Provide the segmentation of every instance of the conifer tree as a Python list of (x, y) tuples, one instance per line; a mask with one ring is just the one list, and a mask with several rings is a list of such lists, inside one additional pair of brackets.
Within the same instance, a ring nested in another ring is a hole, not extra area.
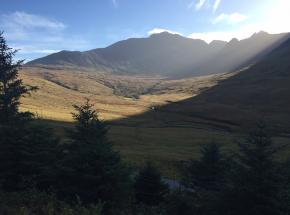
[(29, 112), (19, 112), (20, 98), (28, 94), (32, 91), (36, 89), (36, 87), (26, 86), (19, 77), (19, 70), (23, 62), (24, 61), (14, 61), (13, 58), (17, 52), (8, 47), (2, 33), (0, 33), (0, 183), (4, 191), (17, 191), (22, 189), (26, 189), (26, 185), (39, 184), (35, 180), (40, 180), (41, 175), (46, 175), (49, 168), (48, 164), (52, 164), (55, 156), (54, 150), (57, 142), (46, 129), (32, 124), (33, 115)]
[(213, 142), (211, 143), (202, 145), (200, 150), (201, 156), (200, 160), (191, 160), (189, 165), (188, 172), (189, 177), (186, 179), (189, 187), (196, 191), (201, 190), (217, 190), (221, 189), (221, 185), (224, 180), (225, 164), (225, 159), (220, 151), (220, 146)]
[(233, 214), (237, 215), (241, 214), (254, 215), (259, 215), (288, 214), (289, 211), (285, 214), (285, 201), (290, 198), (284, 195), (286, 187), (281, 166), (274, 158), (275, 155), (278, 151), (271, 139), (270, 133), (264, 122), (259, 122), (256, 128), (251, 132), (244, 142), (239, 143), (240, 154), (238, 156), (236, 167), (233, 172), (232, 181), (230, 192), (225, 202), (226, 206), (227, 214)]
[(19, 113), (20, 98), (28, 94), (32, 91), (36, 89), (36, 87), (33, 87), (24, 85), (21, 79), (18, 78), (19, 74), (18, 72), (22, 65), (23, 61), (14, 61), (13, 59), (18, 50), (14, 50), (8, 46), (2, 32), (0, 32), (0, 121), (1, 125), (9, 123), (13, 123), (14, 119), (21, 117), (27, 117), (31, 115), (30, 113)]
[(168, 191), (168, 187), (162, 180), (160, 173), (152, 163), (148, 162), (147, 162), (143, 169), (141, 169), (135, 180), (135, 186), (134, 184), (135, 191), (135, 195), (137, 203), (142, 203), (146, 205), (153, 206), (159, 205), (164, 199), (164, 198)]
[(213, 142), (202, 145), (200, 152), (201, 156), (199, 160), (192, 160), (189, 165), (187, 169), (185, 181), (186, 186), (191, 190), (190, 194), (198, 214), (204, 214), (208, 215), (213, 214), (218, 214), (218, 207), (220, 199), (221, 198), (226, 181), (226, 173), (228, 166), (229, 168), (228, 162), (225, 157), (221, 154), (219, 145)]
[(87, 99), (85, 104), (80, 106), (75, 105), (74, 107), (76, 111), (73, 115), (75, 122), (75, 129), (69, 132), (71, 140), (67, 145), (65, 150), (66, 154), (61, 168), (59, 190), (60, 196), (70, 201), (74, 201), (79, 198), (85, 204), (102, 202), (106, 202), (106, 208), (111, 207), (118, 207), (129, 196), (123, 196), (128, 193), (129, 178), (129, 174), (127, 170), (121, 162), (120, 156), (118, 152), (114, 151), (111, 144), (106, 137), (108, 129), (106, 124), (99, 119), (95, 110), (93, 110), (93, 106)]

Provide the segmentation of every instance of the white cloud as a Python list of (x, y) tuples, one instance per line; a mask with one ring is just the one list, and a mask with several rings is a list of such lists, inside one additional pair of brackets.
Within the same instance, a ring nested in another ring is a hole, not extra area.
[(215, 12), (218, 8), (221, 2), (221, 0), (215, 0), (213, 7), (213, 12)]
[(200, 10), (203, 6), (205, 4), (206, 0), (198, 0), (198, 1), (195, 5), (196, 10)]
[(223, 13), (221, 14), (215, 18), (212, 22), (212, 24), (217, 24), (221, 22), (227, 22), (229, 24), (236, 24), (244, 21), (248, 19), (248, 16), (238, 13), (227, 14)]
[(190, 38), (195, 39), (199, 39), (203, 40), (208, 43), (212, 42), (214, 40), (230, 41), (233, 38), (243, 39), (251, 35), (245, 34), (241, 34), (241, 35), (237, 32), (206, 32), (204, 33), (193, 33), (188, 36)]
[(276, 0), (271, 7), (266, 12), (265, 16), (267, 20), (263, 23), (263, 28), (267, 31), (272, 33), (287, 32), (285, 31), (290, 32), (290, 24), (289, 26), (290, 15), (289, 10), (290, 12), (290, 1), (288, 0)]
[(196, 10), (200, 10), (204, 5), (206, 1), (207, 0), (193, 0), (188, 4), (187, 8), (190, 9), (194, 7), (194, 5)]
[(203, 32), (193, 33), (188, 36), (189, 38), (196, 39), (201, 39), (209, 43), (214, 40), (218, 40), (229, 41), (234, 38), (236, 38), (240, 40), (247, 38), (254, 34), (256, 32), (263, 31), (261, 30), (266, 31), (270, 33), (280, 33), (284, 31), (276, 32), (269, 31), (269, 28), (265, 25), (257, 23), (252, 23), (254, 24), (248, 24), (244, 25), (233, 31), (227, 31), (207, 32)]
[(155, 28), (147, 32), (148, 34), (149, 35), (156, 34), (164, 32), (169, 32), (167, 33), (182, 35), (182, 34), (176, 31), (172, 31), (167, 29), (157, 28)]
[(7, 40), (12, 47), (19, 50), (17, 57), (21, 57), (30, 59), (31, 56), (38, 57), (56, 52), (63, 49), (74, 50), (83, 50), (89, 48), (88, 42), (80, 37), (72, 35), (67, 36), (65, 31), (67, 27), (65, 24), (59, 21), (39, 15), (31, 14), (24, 12), (15, 12), (13, 13), (0, 15), (0, 29), (4, 30), (4, 33)]
[[(240, 40), (243, 39), (250, 37), (252, 34), (261, 30), (260, 26), (251, 25), (247, 25), (235, 31), (227, 31), (207, 32), (200, 32), (192, 33), (189, 35), (185, 36), (186, 37), (193, 39), (199, 39), (203, 40), (208, 43), (209, 43), (214, 40), (218, 40), (229, 41), (233, 38), (236, 38)], [(182, 33), (171, 30), (159, 28), (155, 28), (149, 31), (148, 30), (148, 35), (156, 34), (159, 33), (166, 32), (174, 34), (178, 34), (182, 36), (184, 36), (183, 34)]]
[(24, 46), (13, 45), (12, 48), (20, 51), (21, 54), (31, 54), (29, 53), (38, 54), (50, 54), (55, 53), (60, 51), (62, 50), (54, 49), (45, 49), (44, 47), (39, 49), (38, 47), (28, 45)]
[(24, 28), (28, 29), (31, 28), (35, 28), (54, 29), (58, 29), (56, 30), (64, 29), (66, 26), (61, 22), (55, 20), (49, 19), (45, 17), (37, 15), (25, 13), (26, 12), (18, 12), (18, 11), (11, 14), (2, 15), (2, 19), (5, 20), (5, 24), (7, 27)]

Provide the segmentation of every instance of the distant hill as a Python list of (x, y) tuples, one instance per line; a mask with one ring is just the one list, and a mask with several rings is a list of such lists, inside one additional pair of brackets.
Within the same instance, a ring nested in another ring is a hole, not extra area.
[(81, 68), (80, 67), (103, 71), (109, 71), (115, 73), (120, 73), (144, 75), (158, 75), (172, 77), (172, 78), (204, 75), (235, 71), (254, 63), (267, 54), (285, 40), (289, 34), (279, 34), (275, 35), (262, 32), (258, 33), (247, 39), (239, 41), (234, 39), (228, 43), (223, 41), (214, 41), (209, 44), (201, 40), (185, 38), (179, 35), (164, 32), (159, 34), (154, 34), (147, 38), (134, 38), (118, 42), (106, 48), (101, 48), (83, 52), (73, 51), (63, 51), (40, 58), (27, 63), (28, 66), (60, 66)]

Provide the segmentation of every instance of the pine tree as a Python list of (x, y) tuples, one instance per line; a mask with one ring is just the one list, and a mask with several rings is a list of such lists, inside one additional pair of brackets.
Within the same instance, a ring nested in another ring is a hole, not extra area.
[(213, 142), (211, 143), (202, 145), (200, 152), (201, 156), (199, 160), (192, 160), (189, 165), (186, 172), (185, 183), (188, 188), (192, 190), (191, 194), (191, 198), (194, 199), (194, 203), (198, 214), (204, 214), (208, 215), (213, 214), (217, 214), (219, 210), (218, 205), (223, 192), (224, 187), (226, 182), (226, 171), (229, 167), (228, 162), (225, 157), (221, 154), (219, 145)]
[(28, 113), (20, 113), (18, 109), (19, 109), (20, 102), (19, 100), (21, 97), (26, 95), (38, 88), (24, 85), (22, 81), (18, 76), (19, 76), (18, 72), (22, 65), (23, 61), (18, 61), (14, 62), (13, 59), (17, 51), (9, 47), (8, 46), (4, 37), (3, 36), (3, 32), (0, 32), (0, 124), (3, 125), (9, 123), (13, 123), (14, 119), (22, 117), (28, 117), (32, 115)]
[(189, 187), (196, 191), (213, 191), (221, 189), (221, 185), (224, 181), (225, 163), (225, 159), (220, 151), (220, 146), (213, 142), (211, 143), (202, 145), (200, 152), (202, 157), (198, 160), (191, 160), (191, 161), (187, 170), (188, 172), (188, 176), (186, 180)]
[(283, 173), (281, 170), (281, 165), (275, 161), (274, 157), (278, 150), (278, 148), (274, 146), (266, 126), (264, 122), (259, 122), (256, 129), (251, 132), (244, 142), (239, 143), (240, 154), (239, 154), (232, 180), (232, 186), (225, 202), (228, 206), (227, 210), (227, 214), (267, 215), (286, 214), (284, 209), (285, 201), (284, 191), (286, 189), (284, 181)]
[(37, 184), (36, 179), (38, 180), (47, 173), (48, 168), (47, 164), (52, 164), (56, 153), (52, 152), (57, 142), (46, 129), (32, 124), (32, 114), (28, 112), (24, 113), (19, 111), (20, 99), (23, 96), (27, 95), (37, 87), (25, 86), (19, 76), (18, 72), (21, 67), (23, 61), (14, 62), (13, 58), (16, 53), (16, 51), (8, 47), (2, 33), (0, 33), (0, 183), (4, 191), (16, 191), (26, 189), (27, 185)]
[(163, 201), (165, 196), (168, 191), (168, 189), (167, 185), (163, 182), (160, 174), (158, 170), (154, 167), (152, 163), (148, 162), (147, 162), (143, 169), (141, 169), (135, 180), (135, 186), (134, 184), (135, 191), (135, 195), (137, 203), (142, 203), (150, 206), (154, 206), (158, 205)]
[(79, 198), (85, 204), (102, 202), (106, 202), (106, 208), (111, 207), (117, 207), (124, 202), (124, 199), (128, 199), (126, 195), (128, 191), (129, 179), (129, 174), (127, 170), (121, 162), (120, 155), (112, 149), (112, 146), (106, 137), (108, 129), (105, 123), (99, 120), (95, 110), (93, 110), (93, 105), (87, 100), (85, 104), (80, 106), (74, 105), (76, 111), (73, 115), (76, 124), (75, 129), (69, 132), (71, 140), (71, 142), (66, 145), (65, 153), (66, 152), (61, 168), (59, 182), (59, 192), (60, 196), (70, 201), (75, 201)]

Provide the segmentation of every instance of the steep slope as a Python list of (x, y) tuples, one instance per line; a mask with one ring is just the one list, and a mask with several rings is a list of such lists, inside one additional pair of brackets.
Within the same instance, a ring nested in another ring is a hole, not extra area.
[[(199, 94), (183, 100), (170, 103), (156, 108), (143, 114), (119, 121), (116, 123), (140, 122), (144, 126), (185, 127), (198, 127), (202, 128), (211, 126), (218, 129), (227, 130), (239, 130), (242, 128), (247, 128), (258, 120), (265, 119), (273, 130), (284, 135), (290, 136), (290, 61), (290, 38), (253, 66), (245, 70), (236, 73), (224, 79), (220, 79), (217, 85), (210, 86)], [(132, 125), (138, 126), (137, 123)]]
[(83, 52), (77, 52), (63, 51), (30, 62), (26, 65), (33, 66), (42, 65), (57, 66), (82, 67), (102, 71), (108, 71), (116, 73), (121, 73), (145, 75), (156, 75), (167, 76), (172, 78), (176, 77), (180, 78), (188, 76), (195, 76), (235, 71), (255, 62), (283, 42), (287, 34), (272, 35), (264, 32), (260, 32), (247, 39), (239, 41), (235, 39), (228, 43), (221, 41), (214, 41), (208, 44), (201, 40), (195, 40), (168, 33), (153, 34), (148, 38), (134, 38), (118, 42), (106, 48), (96, 49)]
[(241, 72), (235, 76), (223, 81), (215, 87), (207, 91), (197, 99), (202, 100), (209, 102), (217, 102), (229, 105), (237, 105), (241, 107), (259, 107), (259, 109), (276, 108), (280, 110), (290, 110), (290, 39), (289, 39), (281, 45), (258, 63), (246, 70)]
[(215, 86), (204, 91), (199, 95), (174, 104), (162, 107), (162, 111), (169, 112), (176, 112), (180, 111), (184, 114), (216, 122), (224, 122), (230, 125), (238, 125), (242, 126), (263, 118), (266, 119), (275, 130), (289, 134), (290, 122), (290, 38), (282, 44), (259, 62), (248, 69), (240, 72), (229, 78), (221, 81)]

